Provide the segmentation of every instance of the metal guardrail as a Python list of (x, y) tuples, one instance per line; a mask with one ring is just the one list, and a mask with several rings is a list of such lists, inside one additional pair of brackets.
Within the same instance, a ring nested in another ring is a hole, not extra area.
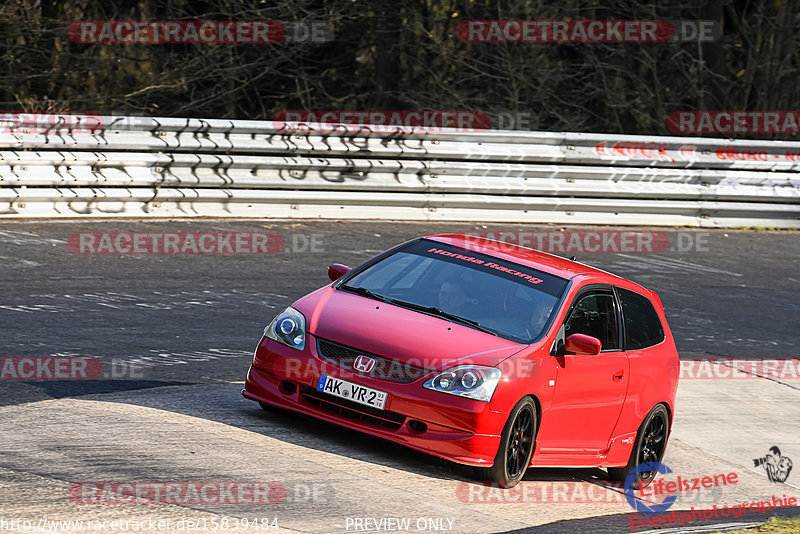
[(68, 128), (0, 130), (0, 217), (216, 216), (438, 220), (716, 226), (762, 226), (800, 228), (800, 143), (692, 138), (502, 131), (473, 131), (379, 128), (376, 132), (364, 127), (244, 121), (126, 117), (101, 117), (95, 130)]

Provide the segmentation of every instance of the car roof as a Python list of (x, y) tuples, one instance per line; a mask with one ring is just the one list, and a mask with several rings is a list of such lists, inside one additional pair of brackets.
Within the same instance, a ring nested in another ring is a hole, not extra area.
[(476, 252), (487, 254), (538, 269), (538, 270), (564, 278), (569, 279), (579, 275), (595, 275), (606, 278), (608, 283), (614, 283), (621, 281), (631, 284), (631, 282), (618, 276), (582, 263), (551, 254), (532, 249), (511, 243), (503, 242), (466, 234), (434, 234), (423, 237), (430, 240), (448, 244)]

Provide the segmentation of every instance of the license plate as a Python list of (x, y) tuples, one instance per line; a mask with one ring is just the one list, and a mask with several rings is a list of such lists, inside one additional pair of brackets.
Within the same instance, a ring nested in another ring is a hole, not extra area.
[(326, 375), (321, 375), (316, 389), (323, 392), (364, 405), (379, 409), (383, 409), (387, 399), (387, 393), (333, 377)]

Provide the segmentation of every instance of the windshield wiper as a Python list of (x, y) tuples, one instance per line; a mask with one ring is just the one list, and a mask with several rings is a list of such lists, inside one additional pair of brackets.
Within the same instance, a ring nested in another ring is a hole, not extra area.
[(364, 287), (355, 287), (347, 285), (341, 285), (340, 288), (369, 298), (383, 302), (387, 302), (387, 298), (381, 295), (375, 293), (368, 289)]
[(438, 307), (426, 306), (414, 303), (392, 299), (388, 299), (387, 302), (391, 304), (423, 312), (464, 324), (493, 335), (498, 336), (498, 333), (482, 325), (478, 322), (471, 319), (466, 318), (447, 312)]

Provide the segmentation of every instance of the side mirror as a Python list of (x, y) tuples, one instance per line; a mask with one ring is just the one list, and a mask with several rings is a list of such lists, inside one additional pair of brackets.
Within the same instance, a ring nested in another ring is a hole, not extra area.
[(578, 355), (582, 355), (595, 356), (599, 354), (602, 348), (600, 340), (594, 337), (583, 334), (573, 334), (566, 338), (565, 348), (566, 352)]
[(328, 271), (328, 276), (331, 281), (335, 281), (351, 271), (353, 269), (345, 265), (336, 263), (329, 266)]

